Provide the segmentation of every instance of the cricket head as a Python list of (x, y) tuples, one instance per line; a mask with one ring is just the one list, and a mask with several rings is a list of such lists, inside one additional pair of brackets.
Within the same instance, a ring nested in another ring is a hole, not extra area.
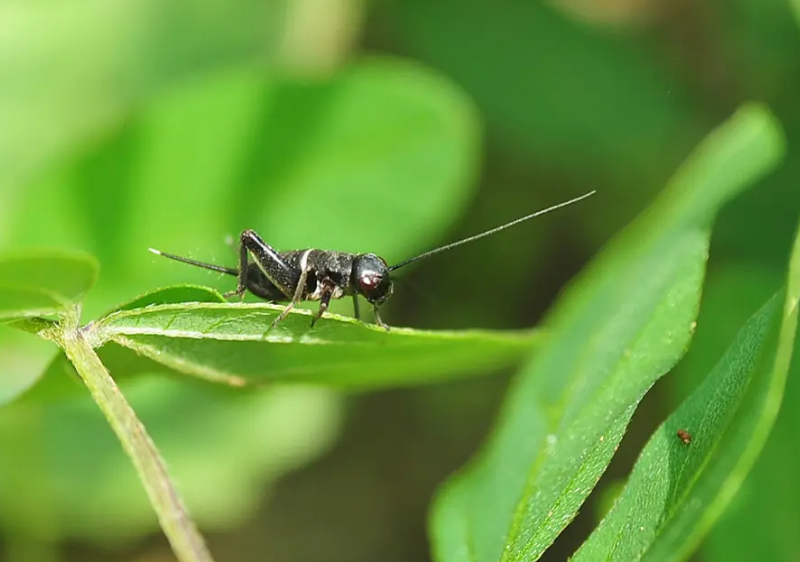
[(390, 297), (393, 291), (393, 285), (390, 276), (390, 270), (386, 262), (375, 254), (369, 253), (359, 255), (353, 260), (352, 275), (351, 279), (356, 292), (365, 297), (372, 305), (379, 306)]

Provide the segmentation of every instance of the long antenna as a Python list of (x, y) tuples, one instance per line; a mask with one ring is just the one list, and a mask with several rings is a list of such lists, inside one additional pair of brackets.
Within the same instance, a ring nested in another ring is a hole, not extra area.
[(162, 256), (167, 258), (173, 260), (194, 266), (234, 276), (238, 276), (238, 270), (216, 265), (197, 261), (187, 258), (167, 253), (152, 248), (148, 248), (150, 252), (156, 255)]
[(536, 212), (512, 221), (484, 232), (426, 252), (389, 267), (389, 271), (393, 271), (417, 261), (464, 244), (468, 243), (501, 231), (508, 228), (528, 220), (567, 206), (587, 198), (597, 192), (595, 190), (575, 198)]

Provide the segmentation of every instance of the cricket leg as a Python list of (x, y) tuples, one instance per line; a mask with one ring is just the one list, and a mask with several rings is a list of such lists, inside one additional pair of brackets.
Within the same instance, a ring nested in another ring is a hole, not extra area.
[(390, 327), (382, 321), (379, 315), (378, 308), (377, 306), (373, 306), (373, 313), (375, 321), (376, 324), (387, 331), (388, 332), (390, 331)]
[(304, 264), (304, 267), (301, 269), (300, 276), (292, 297), (290, 301), (280, 314), (273, 321), (269, 329), (272, 330), (278, 323), (284, 319), (295, 305), (295, 304), (301, 300), (305, 289), (309, 270), (308, 266)]
[(353, 303), (353, 307), (354, 315), (355, 319), (360, 321), (361, 319), (358, 297), (355, 293), (352, 297)]
[(236, 291), (225, 294), (226, 298), (234, 295), (243, 298), (248, 286), (248, 257), (251, 253), (258, 266), (272, 284), (280, 290), (282, 294), (288, 298), (292, 298), (295, 273), (278, 252), (267, 244), (263, 240), (255, 231), (249, 229), (242, 232), (240, 236), (238, 282)]
[(325, 283), (322, 294), (320, 298), (320, 303), (319, 308), (317, 312), (312, 319), (311, 324), (312, 329), (315, 324), (322, 316), (327, 310), (331, 299), (333, 294), (334, 286)]
[(238, 276), (237, 289), (226, 293), (222, 296), (227, 299), (235, 296), (243, 300), (246, 291), (248, 279), (248, 250), (245, 244), (245, 234), (250, 231), (245, 231), (240, 235), (239, 255)]

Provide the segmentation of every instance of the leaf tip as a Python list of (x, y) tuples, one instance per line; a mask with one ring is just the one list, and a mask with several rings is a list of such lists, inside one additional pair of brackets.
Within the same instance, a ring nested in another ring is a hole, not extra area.
[(785, 143), (783, 129), (778, 120), (766, 104), (762, 102), (751, 101), (744, 104), (738, 109), (734, 117), (741, 127), (750, 131), (753, 136), (763, 139), (763, 143), (774, 160), (778, 160), (783, 156), (785, 149)]

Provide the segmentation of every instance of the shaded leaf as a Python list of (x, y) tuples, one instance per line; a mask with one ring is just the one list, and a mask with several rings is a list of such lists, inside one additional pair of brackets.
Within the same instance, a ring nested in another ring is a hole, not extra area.
[(780, 412), (766, 445), (752, 470), (710, 534), (703, 542), (702, 559), (708, 562), (726, 562), (741, 557), (743, 552), (756, 553), (763, 560), (792, 562), (800, 550), (800, 536), (795, 532), (800, 526), (800, 484), (797, 477), (800, 472), (800, 460), (796, 454), (797, 430), (800, 425), (800, 366), (795, 358), (787, 383), (784, 399)]
[(398, 59), (385, 57), (363, 59), (329, 82), (311, 85), (286, 82), (273, 92), (271, 111), (265, 124), (279, 133), (256, 158), (262, 162), (266, 156), (273, 165), (257, 179), (265, 194), (260, 205), (249, 182), (241, 200), (236, 202), (238, 231), (246, 227), (258, 228), (268, 241), (281, 249), (311, 247), (356, 252), (376, 252), (395, 264), (429, 243), (434, 236), (441, 235), (463, 209), (474, 189), (479, 159), (479, 128), (477, 112), (466, 94), (447, 79), (423, 66)]
[[(738, 490), (766, 442), (782, 401), (796, 336), (798, 305), (800, 298), (800, 235), (795, 242), (785, 294), (774, 297), (750, 319), (702, 385), (656, 432), (644, 450), (619, 501), (576, 556), (574, 560), (621, 560), (684, 561), (697, 546)], [(677, 429), (685, 429), (692, 434), (691, 446), (685, 447), (675, 437)]]
[(588, 26), (577, 25), (545, 2), (500, 1), (498, 9), (486, 10), (479, 0), (434, 2), (418, 0), (392, 4), (397, 31), (409, 45), (412, 52), (429, 60), (468, 88), (498, 135), (517, 150), (572, 168), (576, 159), (582, 161), (581, 172), (620, 166), (628, 177), (635, 169), (652, 170), (660, 165), (652, 159), (664, 160), (664, 148), (676, 144), (665, 140), (676, 138), (687, 124), (689, 114), (676, 93), (674, 81), (662, 67), (647, 59), (635, 35), (597, 33)]
[[(780, 299), (774, 298), (749, 321), (705, 383), (659, 428), (645, 448), (619, 501), (573, 560), (624, 560), (681, 561), (689, 556), (735, 493), (759, 452), (767, 436), (762, 420), (766, 408), (772, 409), (767, 416), (774, 419), (775, 396), (771, 394), (772, 384), (780, 380), (781, 393), (789, 362), (775, 363), (780, 323)], [(677, 434), (680, 429), (690, 436), (691, 443), (685, 444)], [(793, 338), (794, 325), (789, 329)]]
[[(88, 0), (78, 0), (67, 5), (21, 3), (4, 7), (3, 19), (16, 24), (0, 37), (0, 57), (4, 69), (0, 113), (4, 133), (0, 139), (0, 223), (7, 218), (4, 214), (22, 193), (21, 183), (92, 140), (99, 131), (105, 132), (119, 124), (120, 117), (162, 89), (228, 65), (255, 64), (275, 60), (284, 20), (280, 1), (236, 0), (232, 2), (207, 2), (202, 5), (167, 5), (151, 0), (140, 1), (122, 0), (113, 8)], [(73, 64), (53, 70), (59, 60), (71, 60)], [(44, 129), (51, 132), (46, 136), (40, 134)]]
[(0, 326), (0, 339), (4, 345), (0, 345), (0, 394), (0, 406), (4, 406), (15, 400), (38, 382), (51, 363), (54, 356), (58, 356), (56, 346), (51, 342), (21, 331), (16, 327), (19, 323), (31, 321), (27, 319), (12, 322), (13, 330), (11, 326)]
[(484, 371), (513, 363), (529, 351), (539, 338), (537, 332), (431, 332), (394, 328), (390, 332), (346, 317), (327, 315), (311, 328), (311, 311), (294, 311), (271, 331), (269, 326), (284, 307), (270, 304), (218, 304), (206, 303), (156, 306), (115, 313), (93, 325), (91, 335), (97, 343), (112, 342), (177, 371), (236, 386), (252, 383), (283, 382), (310, 382), (359, 388), (416, 384)]
[(6, 321), (28, 317), (45, 316), (60, 311), (64, 305), (64, 301), (51, 293), (38, 290), (18, 287), (11, 287), (0, 285), (0, 321)]
[[(240, 524), (243, 516), (256, 508), (275, 479), (317, 457), (336, 441), (344, 413), (339, 397), (329, 389), (294, 386), (226, 396), (209, 387), (161, 377), (145, 376), (124, 382), (123, 391), (167, 461), (196, 522), (206, 530), (228, 530)], [(104, 419), (84, 389), (84, 394), (45, 403), (29, 403), (24, 399), (0, 410), (0, 438), (4, 459), (14, 458), (14, 462), (0, 462), (0, 514), (4, 521), (13, 521), (15, 530), (34, 536), (44, 533), (53, 540), (72, 537), (109, 544), (136, 543), (143, 534), (157, 532), (158, 524), (137, 476)], [(42, 459), (54, 459), (57, 473)], [(35, 517), (26, 517), (27, 510), (35, 508)], [(86, 500), (86, 490), (91, 490), (92, 501)]]
[(795, 15), (795, 19), (797, 20), (798, 25), (800, 25), (800, 0), (789, 0), (789, 3), (792, 8)]
[[(75, 370), (62, 351), (61, 351), (49, 364), (35, 385), (24, 396), (25, 401), (62, 399), (85, 393), (85, 389)], [(188, 302), (224, 302), (223, 297), (211, 289), (194, 285), (177, 285), (156, 290), (139, 296), (117, 308), (116, 311), (143, 308), (155, 305)], [(117, 379), (125, 373), (151, 373), (165, 370), (161, 366), (144, 358), (123, 350), (115, 353), (107, 348), (100, 354), (103, 364), (107, 366)], [(24, 326), (14, 325), (14, 327), (25, 329)]]
[(689, 343), (698, 306), (712, 222), (718, 208), (775, 165), (782, 153), (781, 134), (769, 113), (759, 106), (746, 106), (707, 138), (680, 169), (658, 201), (617, 238), (569, 288), (545, 322), (549, 337), (511, 390), (496, 431), (480, 457), (443, 489), (434, 506), (431, 523), (435, 557), (441, 562), (502, 560), (506, 562), (537, 559), (570, 521), (605, 470), (640, 399), (650, 386), (677, 362)]
[(0, 255), (0, 320), (44, 316), (62, 312), (67, 305), (78, 300), (93, 284), (97, 275), (97, 265), (93, 258), (85, 254), (48, 250), (32, 250), (24, 254)]
[[(396, 262), (432, 244), (431, 239), (443, 233), (459, 215), (473, 191), (478, 159), (479, 130), (477, 114), (466, 95), (447, 80), (422, 66), (389, 57), (363, 59), (325, 80), (300, 80), (246, 69), (223, 74), (165, 95), (137, 120), (135, 174), (127, 178), (131, 192), (131, 203), (124, 207), (130, 217), (118, 217), (127, 227), (123, 246), (112, 246), (112, 240), (94, 238), (98, 253), (123, 262), (113, 269), (127, 274), (101, 281), (111, 287), (131, 283), (129, 291), (180, 280), (209, 284), (223, 291), (233, 289), (236, 280), (168, 262), (143, 251), (148, 246), (201, 260), (234, 266), (237, 252), (222, 241), (249, 227), (255, 229), (278, 250), (314, 247), (346, 251), (372, 251)], [(79, 166), (74, 181), (98, 183), (92, 189), (101, 190), (109, 181)], [(101, 162), (100, 169), (113, 168), (113, 162)], [(115, 143), (133, 145), (120, 137)]]

